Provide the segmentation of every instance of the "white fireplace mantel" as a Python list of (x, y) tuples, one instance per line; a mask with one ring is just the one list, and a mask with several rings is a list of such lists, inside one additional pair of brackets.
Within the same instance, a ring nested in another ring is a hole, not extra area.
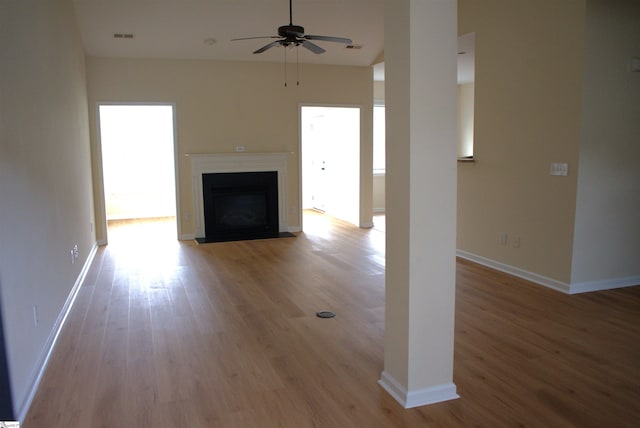
[(205, 238), (202, 174), (210, 173), (247, 172), (277, 171), (278, 180), (278, 197), (279, 231), (283, 232), (288, 230), (287, 211), (287, 158), (289, 153), (278, 152), (270, 153), (247, 153), (242, 153), (187, 154), (191, 161), (191, 165), (193, 189), (195, 238)]

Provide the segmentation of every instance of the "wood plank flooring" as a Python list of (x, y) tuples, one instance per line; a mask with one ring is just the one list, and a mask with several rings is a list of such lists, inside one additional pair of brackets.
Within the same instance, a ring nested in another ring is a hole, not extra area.
[[(364, 231), (320, 215), (305, 215), (305, 233), (293, 238), (198, 245), (175, 240), (175, 225), (170, 222), (148, 223), (134, 230), (125, 224), (110, 230), (110, 244), (100, 249), (66, 323), (23, 427), (419, 427), (492, 427), (515, 426), (540, 427), (639, 427), (640, 423), (640, 287), (568, 296), (459, 259), (457, 276), (454, 378), (461, 399), (410, 410), (403, 409), (376, 384), (383, 368), (384, 299), (384, 233), (374, 229)], [(319, 310), (335, 311), (336, 318), (322, 320), (314, 315)]]

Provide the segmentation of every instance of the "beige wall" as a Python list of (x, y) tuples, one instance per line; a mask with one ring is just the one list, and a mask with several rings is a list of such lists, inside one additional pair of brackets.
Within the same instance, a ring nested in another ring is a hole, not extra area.
[[(26, 401), (52, 339), (53, 329), (78, 276), (96, 241), (89, 225), (93, 220), (89, 138), (84, 58), (76, 25), (72, 1), (68, 0), (46, 1), (13, 1), (0, 3), (0, 209), (0, 289), (14, 405), (17, 417), (24, 416)], [(75, 264), (71, 263), (70, 252), (74, 244), (78, 245), (79, 257)], [(37, 305), (38, 322), (35, 326), (33, 309)]]
[(375, 174), (373, 177), (373, 208), (374, 212), (379, 213), (385, 212), (385, 180), (386, 182), (385, 174)]
[(578, 185), (572, 278), (573, 283), (630, 279), (625, 285), (640, 283), (640, 72), (630, 72), (631, 57), (640, 57), (640, 2), (633, 0), (588, 0), (586, 12), (586, 40), (585, 71)]
[[(463, 163), (458, 165), (458, 249), (525, 271), (566, 283), (570, 280), (580, 138), (581, 104), (584, 58), (585, 12), (584, 0), (540, 0), (533, 2), (526, 0), (481, 1), (459, 0), (459, 34), (476, 33), (475, 126), (475, 163)], [(551, 162), (568, 162), (570, 174), (566, 177), (549, 176)], [(499, 238), (502, 231), (509, 237), (508, 245), (500, 245)], [(515, 246), (514, 238), (520, 238), (519, 248)]]
[(384, 101), (385, 99), (385, 82), (383, 81), (374, 81), (373, 83), (374, 99), (376, 101)]
[[(272, 63), (165, 60), (138, 60), (87, 58), (87, 67), (92, 143), (94, 147), (94, 161), (97, 217), (102, 211), (102, 193), (99, 180), (100, 160), (95, 156), (98, 152), (95, 109), (98, 102), (166, 102), (175, 104), (177, 119), (176, 131), (178, 150), (180, 232), (183, 237), (193, 233), (193, 203), (190, 164), (186, 153), (234, 152), (237, 145), (244, 145), (247, 152), (290, 152), (288, 193), (289, 227), (300, 227), (299, 200), (299, 141), (298, 109), (300, 104), (354, 105), (362, 106), (361, 123), (361, 224), (371, 223), (372, 189), (372, 71), (370, 67), (355, 67), (300, 65), (300, 86), (296, 87), (290, 73), (289, 86), (284, 88), (282, 64)], [(103, 218), (98, 220), (98, 239), (104, 239)]]

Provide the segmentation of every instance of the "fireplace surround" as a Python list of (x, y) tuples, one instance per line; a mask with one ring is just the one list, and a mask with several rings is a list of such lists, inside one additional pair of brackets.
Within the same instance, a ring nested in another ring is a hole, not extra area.
[[(287, 165), (288, 153), (243, 153), (201, 154), (188, 154), (191, 163), (193, 190), (195, 238), (202, 242), (208, 237), (205, 225), (205, 209), (203, 177), (210, 174), (247, 173), (256, 173), (269, 172), (277, 177), (275, 190), (277, 194), (277, 219), (270, 218), (273, 222), (271, 228), (277, 228), (276, 233), (288, 232), (287, 211)], [(229, 200), (235, 199), (236, 219), (231, 221), (241, 221), (244, 214), (239, 213), (243, 207), (265, 196), (261, 193), (264, 189), (258, 191), (256, 185), (242, 196), (237, 198), (243, 192), (233, 188), (238, 186), (224, 186), (226, 194), (221, 198)], [(234, 225), (227, 225), (232, 230)], [(246, 217), (243, 221), (249, 221)]]

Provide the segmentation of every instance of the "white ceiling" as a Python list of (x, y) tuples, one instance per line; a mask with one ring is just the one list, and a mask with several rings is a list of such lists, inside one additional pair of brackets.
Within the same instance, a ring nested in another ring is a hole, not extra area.
[[(261, 54), (252, 54), (253, 51), (272, 41), (268, 39), (230, 41), (234, 38), (277, 35), (277, 27), (289, 23), (289, 0), (74, 0), (83, 45), (87, 55), (101, 57), (141, 58), (204, 59), (216, 60), (281, 62), (284, 56), (283, 47), (273, 48)], [(299, 47), (299, 61), (303, 63), (371, 66), (384, 51), (384, 0), (293, 0), (293, 24), (303, 26), (307, 34), (347, 37), (362, 49), (347, 49), (344, 44), (318, 41), (313, 41), (327, 50), (324, 54), (317, 55)], [(473, 43), (467, 43), (462, 49), (468, 54), (459, 56), (459, 75), (473, 76)], [(376, 80), (384, 80), (384, 66), (375, 68)], [(295, 49), (288, 49), (287, 56), (289, 61), (295, 61)], [(133, 38), (114, 38), (114, 33), (133, 34)]]
[[(230, 41), (234, 38), (277, 35), (278, 26), (289, 24), (289, 0), (74, 0), (84, 49), (88, 55), (104, 57), (200, 59), (279, 62), (283, 60), (283, 48), (273, 48), (261, 54), (251, 54), (255, 50), (273, 40), (260, 40)], [(384, 30), (384, 0), (293, 0), (293, 23), (304, 27), (307, 34), (352, 38), (354, 45), (361, 45), (362, 49), (346, 49), (345, 44), (317, 41), (327, 52), (317, 55), (305, 49), (299, 49), (299, 61), (304, 63), (370, 66), (383, 50)], [(115, 39), (113, 33), (129, 33), (134, 35), (133, 39)], [(295, 58), (295, 50), (286, 53), (291, 59)], [(206, 44), (204, 40), (214, 38), (216, 43)]]

